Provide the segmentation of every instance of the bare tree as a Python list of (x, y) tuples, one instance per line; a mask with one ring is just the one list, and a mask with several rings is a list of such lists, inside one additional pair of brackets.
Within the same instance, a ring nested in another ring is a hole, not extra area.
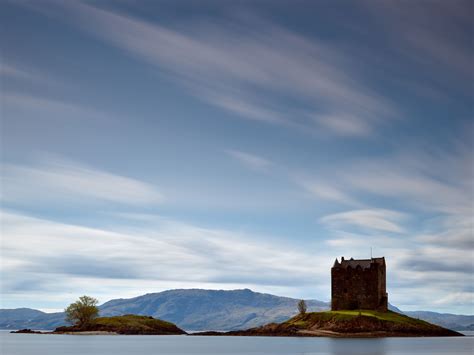
[(99, 310), (97, 306), (98, 300), (92, 297), (86, 296), (81, 296), (77, 301), (69, 305), (65, 310), (66, 316), (66, 320), (72, 323), (81, 328), (86, 326), (91, 323), (92, 320), (98, 316)]
[(304, 300), (300, 300), (298, 303), (298, 310), (300, 315), (304, 315), (305, 314), (307, 310), (307, 306), (305, 301)]

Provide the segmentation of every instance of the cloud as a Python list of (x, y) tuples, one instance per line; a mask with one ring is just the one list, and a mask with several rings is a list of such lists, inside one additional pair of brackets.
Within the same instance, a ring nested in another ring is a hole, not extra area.
[(242, 164), (255, 170), (264, 171), (268, 169), (272, 164), (269, 160), (256, 155), (244, 152), (237, 150), (227, 150), (226, 152), (231, 156), (241, 162)]
[(22, 79), (27, 79), (29, 80), (37, 78), (37, 75), (30, 72), (22, 68), (21, 68), (4, 63), (0, 66), (0, 75), (6, 77), (10, 77)]
[[(0, 218), (2, 225), (2, 300), (6, 305), (13, 302), (33, 306), (40, 296), (49, 300), (49, 308), (59, 308), (85, 292), (94, 295), (104, 301), (112, 298), (136, 296), (148, 292), (156, 292), (172, 288), (196, 288), (230, 289), (248, 287), (256, 290), (300, 297), (304, 293), (320, 299), (329, 298), (329, 270), (336, 254), (363, 258), (369, 255), (369, 246), (375, 246), (374, 255), (385, 255), (388, 265), (388, 288), (391, 302), (409, 309), (444, 309), (447, 305), (435, 303), (449, 296), (453, 290), (463, 290), (472, 278), (470, 250), (459, 252), (446, 247), (427, 247), (408, 240), (397, 240), (384, 236), (352, 235), (344, 234), (341, 243), (329, 243), (321, 248), (321, 242), (298, 245), (266, 236), (235, 232), (223, 229), (205, 228), (166, 218), (146, 219), (142, 225), (135, 223), (132, 229), (119, 224), (112, 228), (95, 228), (56, 222), (7, 211), (3, 211)], [(312, 260), (318, 260), (319, 267), (315, 268)]]
[(444, 215), (434, 218), (429, 221), (429, 228), (424, 229), (421, 234), (415, 236), (415, 240), (419, 243), (425, 245), (429, 245), (454, 249), (465, 250), (474, 250), (473, 225), (472, 216), (459, 214), (460, 215)]
[[(161, 219), (154, 224), (141, 228), (100, 229), (55, 222), (23, 215), (12, 212), (3, 211), (1, 215), (3, 245), (2, 256), (7, 260), (15, 260), (15, 263), (2, 263), (2, 297), (24, 297), (23, 293), (64, 294), (69, 290), (94, 294), (102, 292), (117, 298), (122, 287), (139, 294), (149, 289), (150, 285), (160, 285), (162, 290), (179, 284), (183, 287), (197, 286), (204, 287), (212, 284), (220, 288), (257, 286), (257, 288), (282, 288), (303, 287), (307, 284), (312, 284), (315, 277), (325, 275), (332, 261), (321, 254), (320, 263), (328, 266), (317, 271), (308, 261), (315, 255), (307, 250), (251, 235), (241, 234), (224, 230), (203, 228), (173, 220)], [(26, 280), (36, 280), (33, 284)]]
[(296, 184), (300, 186), (307, 191), (314, 197), (319, 199), (332, 201), (350, 205), (358, 205), (358, 202), (356, 201), (340, 187), (336, 184), (327, 182), (326, 180), (320, 179), (307, 178), (295, 177), (294, 180)]
[[(452, 170), (449, 175), (444, 172), (438, 172), (435, 166), (425, 167), (422, 155), (418, 161), (420, 165), (415, 167), (411, 161), (404, 158), (380, 161), (373, 159), (369, 162), (360, 162), (346, 169), (347, 173), (343, 175), (344, 182), (356, 190), (403, 201), (425, 210), (437, 211), (450, 214), (469, 214), (472, 210), (471, 197), (466, 193), (472, 186), (468, 176), (473, 174), (464, 175), (461, 170)], [(463, 159), (461, 155), (458, 159)]]
[(409, 151), (402, 150), (392, 154), (385, 154), (380, 157), (365, 158), (361, 159), (341, 160), (336, 164), (320, 168), (315, 174), (309, 171), (292, 178), (298, 185), (320, 198), (346, 204), (353, 204), (361, 209), (365, 209), (374, 204), (397, 206), (402, 209), (427, 213), (434, 213), (464, 220), (468, 216), (472, 214), (472, 196), (474, 177), (472, 167), (474, 163), (471, 144), (472, 133), (461, 134), (454, 140), (448, 142), (450, 148), (445, 150), (437, 149), (426, 150), (424, 146), (420, 147), (411, 146)]
[(337, 233), (331, 233), (332, 237), (326, 240), (326, 244), (330, 246), (339, 248), (340, 250), (351, 251), (355, 257), (367, 258), (369, 255), (370, 247), (375, 254), (376, 255), (383, 255), (383, 252), (390, 252), (390, 255), (399, 248), (401, 243), (398, 239), (384, 235), (379, 232), (376, 234), (362, 233), (358, 234), (337, 230)]
[(5, 120), (19, 119), (16, 114), (21, 113), (26, 113), (27, 118), (31, 119), (31, 112), (35, 112), (35, 119), (41, 119), (57, 121), (86, 120), (95, 120), (110, 121), (110, 117), (101, 111), (82, 105), (70, 102), (39, 96), (34, 96), (13, 92), (6, 92), (2, 93), (2, 101), (6, 114)]
[[(224, 22), (198, 26), (182, 26), (178, 30), (79, 2), (52, 2), (38, 10), (62, 19), (96, 37), (157, 68), (173, 77), (192, 94), (211, 104), (248, 119), (263, 121), (272, 124), (282, 124), (299, 127), (303, 121), (307, 131), (320, 130), (346, 136), (365, 136), (394, 116), (396, 110), (391, 103), (368, 84), (343, 52), (317, 39), (309, 39), (273, 23), (262, 20), (243, 21), (233, 18), (231, 26)], [(315, 121), (309, 118), (315, 114), (319, 117)]]
[(465, 304), (470, 305), (472, 306), (474, 299), (474, 292), (453, 292), (440, 299), (435, 301), (436, 304), (445, 306), (449, 306), (449, 305), (454, 303), (459, 304)]
[(196, 90), (200, 92), (197, 95), (202, 99), (216, 106), (245, 118), (258, 121), (275, 124), (284, 124), (291, 125), (291, 121), (287, 120), (281, 113), (274, 109), (254, 103), (250, 100), (244, 99), (241, 97), (219, 95), (215, 93), (204, 94), (202, 90)]
[(64, 88), (64, 86), (61, 82), (61, 84), (52, 77), (51, 73), (45, 73), (33, 67), (24, 65), (20, 65), (15, 62), (14, 64), (5, 60), (2, 57), (2, 65), (0, 65), (0, 76), (5, 80), (2, 84), (3, 86), (3, 90), (2, 99), (6, 93), (6, 89), (9, 85), (8, 82), (12, 79), (15, 81), (19, 81), (24, 84), (26, 83), (40, 85), (43, 90), (49, 86), (53, 86), (57, 87)]
[(367, 230), (373, 229), (383, 231), (399, 233), (403, 233), (404, 229), (398, 222), (405, 216), (401, 213), (394, 211), (382, 209), (367, 209), (365, 210), (355, 210), (333, 214), (325, 216), (320, 219), (321, 222), (335, 228), (340, 229), (346, 227), (360, 227)]
[(342, 136), (360, 136), (362, 137), (369, 136), (373, 133), (374, 127), (373, 120), (359, 117), (345, 113), (340, 115), (335, 113), (330, 115), (313, 115), (313, 118), (316, 124), (332, 133)]
[(160, 203), (164, 200), (162, 194), (152, 185), (138, 180), (97, 169), (72, 161), (57, 159), (44, 159), (39, 164), (33, 165), (3, 164), (2, 169), (2, 182), (3, 188), (2, 201), (12, 203), (30, 203), (59, 204), (69, 203), (88, 204), (100, 201), (112, 202), (120, 204), (143, 205)]
[[(471, 260), (463, 260), (461, 261), (457, 260), (453, 261), (448, 259), (444, 253), (444, 249), (442, 255), (439, 256), (445, 259), (428, 259), (426, 254), (418, 253), (416, 255), (412, 255), (412, 259), (407, 260), (401, 266), (414, 271), (429, 272), (450, 272), (465, 273), (469, 275), (473, 272), (473, 266)], [(467, 257), (471, 258), (472, 254)], [(459, 258), (459, 255), (456, 256)]]

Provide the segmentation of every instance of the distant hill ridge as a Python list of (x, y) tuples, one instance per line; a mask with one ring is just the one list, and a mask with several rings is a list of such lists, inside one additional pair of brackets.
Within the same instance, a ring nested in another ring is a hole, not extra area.
[[(116, 299), (106, 302), (99, 307), (101, 316), (114, 316), (128, 314), (146, 315), (172, 322), (181, 328), (190, 331), (218, 330), (222, 331), (246, 329), (259, 326), (273, 322), (282, 322), (296, 315), (297, 311), (297, 299), (255, 292), (248, 289), (226, 291), (222, 290), (186, 289), (177, 289), (156, 293), (152, 293), (128, 299)], [(45, 313), (37, 310), (26, 308), (17, 309), (0, 309), (0, 329), (20, 329), (25, 328), (49, 330), (66, 324), (63, 312), (53, 313)], [(389, 306), (391, 310), (425, 320), (450, 329), (461, 330), (472, 330), (474, 326), (474, 316), (468, 316), (419, 311), (415, 312), (403, 312), (393, 306)], [(313, 312), (328, 310), (330, 303), (316, 300), (307, 300), (308, 311)]]

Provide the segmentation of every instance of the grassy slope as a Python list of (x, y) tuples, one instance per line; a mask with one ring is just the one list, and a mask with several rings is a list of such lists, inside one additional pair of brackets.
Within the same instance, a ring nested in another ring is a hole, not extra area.
[(56, 332), (68, 332), (91, 331), (104, 331), (115, 332), (121, 334), (154, 334), (158, 335), (163, 334), (163, 335), (170, 334), (185, 334), (185, 332), (172, 323), (150, 317), (151, 316), (127, 315), (122, 316), (96, 318), (91, 325), (81, 329), (74, 326), (70, 327), (60, 327), (56, 329)]
[(430, 327), (433, 325), (425, 321), (409, 317), (392, 311), (382, 312), (367, 310), (347, 310), (342, 311), (332, 311), (308, 313), (304, 315), (299, 315), (289, 320), (285, 323), (297, 326), (306, 326), (317, 321), (349, 321), (354, 319), (357, 317), (371, 317), (381, 321), (392, 322), (413, 326)]

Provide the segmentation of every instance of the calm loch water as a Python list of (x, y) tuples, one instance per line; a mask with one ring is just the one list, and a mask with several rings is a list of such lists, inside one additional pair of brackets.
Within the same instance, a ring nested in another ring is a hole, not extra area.
[(0, 331), (0, 355), (9, 355), (124, 355), (156, 354), (165, 355), (192, 355), (196, 354), (217, 355), (252, 355), (267, 354), (276, 355), (280, 354), (295, 355), (347, 355), (352, 354), (359, 355), (431, 355), (435, 354), (464, 355), (473, 355), (474, 337), (436, 338), (401, 338), (365, 339), (300, 338), (262, 337), (222, 337), (158, 336), (87, 336), (51, 335), (11, 334), (7, 332)]

